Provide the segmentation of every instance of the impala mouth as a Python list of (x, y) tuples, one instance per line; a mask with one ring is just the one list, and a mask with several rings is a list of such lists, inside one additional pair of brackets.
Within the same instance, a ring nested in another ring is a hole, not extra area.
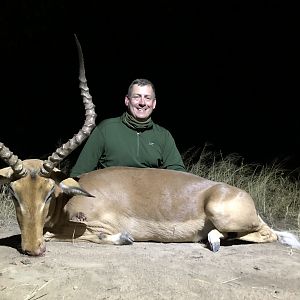
[(43, 243), (40, 247), (35, 250), (27, 250), (25, 249), (21, 252), (23, 252), (23, 254), (30, 256), (34, 256), (38, 257), (43, 256), (45, 255), (46, 249), (45, 243)]

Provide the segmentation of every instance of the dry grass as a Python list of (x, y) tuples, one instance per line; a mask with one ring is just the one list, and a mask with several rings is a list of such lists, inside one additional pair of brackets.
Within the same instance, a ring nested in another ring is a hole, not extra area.
[(258, 211), (264, 220), (274, 228), (278, 230), (284, 230), (300, 232), (300, 187), (299, 180), (297, 180), (278, 163), (274, 163), (271, 165), (245, 164), (243, 158), (236, 154), (230, 154), (225, 157), (220, 153), (215, 153), (204, 147), (201, 151), (195, 151), (195, 149), (191, 149), (184, 154), (183, 158), (187, 167), (190, 172), (202, 177), (216, 181), (224, 182), (241, 188), (250, 193), (254, 200)]
[(8, 225), (16, 222), (15, 210), (13, 202), (9, 193), (8, 187), (5, 183), (5, 185), (0, 186), (0, 226)]

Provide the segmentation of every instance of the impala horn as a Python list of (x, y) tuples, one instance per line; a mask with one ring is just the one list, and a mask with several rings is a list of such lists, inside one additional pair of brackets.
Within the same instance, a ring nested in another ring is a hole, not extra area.
[(16, 177), (22, 177), (26, 176), (27, 171), (23, 166), (23, 164), (21, 160), (15, 155), (6, 147), (5, 147), (3, 143), (0, 143), (0, 158), (4, 160), (5, 163), (9, 165), (12, 169)]
[(54, 168), (74, 150), (81, 145), (84, 140), (88, 137), (95, 126), (96, 113), (95, 112), (95, 106), (92, 101), (92, 98), (89, 92), (89, 88), (88, 88), (85, 74), (84, 61), (81, 46), (75, 34), (75, 38), (78, 50), (79, 60), (79, 80), (80, 82), (79, 87), (81, 90), (81, 96), (82, 96), (85, 109), (85, 114), (86, 118), (83, 126), (77, 134), (71, 139), (60, 147), (56, 149), (48, 159), (43, 162), (43, 166), (40, 171), (40, 175), (49, 178)]

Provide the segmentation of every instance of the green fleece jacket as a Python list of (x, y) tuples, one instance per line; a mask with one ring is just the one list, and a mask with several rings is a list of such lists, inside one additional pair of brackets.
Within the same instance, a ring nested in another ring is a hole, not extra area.
[(80, 154), (76, 163), (73, 167), (70, 174), (71, 177), (79, 176), (80, 174), (88, 172), (98, 168), (104, 168), (112, 166), (125, 166), (145, 168), (146, 167), (171, 169), (181, 171), (186, 171), (183, 161), (172, 136), (167, 129), (154, 123), (152, 127), (141, 131), (138, 131), (130, 128), (122, 122), (121, 117), (117, 117), (104, 120), (95, 128), (86, 142)]

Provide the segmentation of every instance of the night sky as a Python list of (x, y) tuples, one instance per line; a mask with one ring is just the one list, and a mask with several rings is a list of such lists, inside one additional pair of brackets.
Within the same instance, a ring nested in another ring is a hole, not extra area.
[[(253, 1), (242, 4), (238, 1), (221, 1), (203, 5), (201, 1), (154, 1), (125, 1), (119, 2), (89, 1), (11, 1), (3, 2), (1, 10), (1, 72), (0, 141), (21, 158), (44, 158), (79, 131), (84, 121), (84, 112), (79, 90), (77, 50), (73, 34), (76, 33), (81, 43), (84, 56), (88, 85), (96, 107), (97, 123), (106, 118), (120, 115), (124, 109), (124, 99), (130, 82), (137, 78), (148, 78), (155, 84), (158, 102), (152, 120), (169, 129), (182, 153), (191, 147), (202, 148), (206, 143), (223, 154), (238, 153), (248, 162), (268, 163), (288, 159), (286, 165), (292, 169), (300, 167), (299, 116), (299, 53), (298, 9), (285, 1)], [(77, 157), (79, 148), (70, 157)]]

